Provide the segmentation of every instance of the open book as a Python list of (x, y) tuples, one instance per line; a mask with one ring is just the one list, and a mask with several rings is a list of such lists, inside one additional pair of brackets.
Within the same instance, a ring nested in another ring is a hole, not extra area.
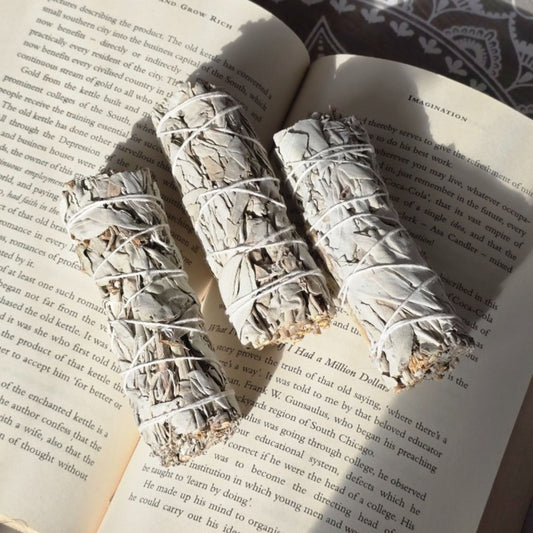
[[(518, 531), (531, 494), (531, 456), (519, 453), (527, 440), (510, 441), (517, 453), (503, 459), (532, 376), (529, 338), (533, 259), (531, 229), (533, 195), (532, 122), (498, 102), (447, 79), (404, 65), (363, 57), (325, 57), (310, 65), (304, 46), (289, 29), (261, 9), (243, 0), (127, 1), (36, 0), (1, 4), (0, 214), (0, 521), (44, 532), (220, 531), (226, 533), (303, 531), (472, 533), (479, 531)], [(405, 226), (412, 232), (431, 266), (440, 273), (460, 315), (470, 324), (477, 349), (443, 381), (425, 383), (399, 394), (386, 391), (368, 357), (368, 349), (348, 317), (340, 313), (329, 330), (293, 345), (254, 351), (236, 342), (158, 144), (148, 115), (154, 104), (171, 92), (176, 81), (200, 74), (241, 100), (263, 143), (271, 149), (274, 132), (315, 110), (354, 113), (364, 121), (376, 147), (383, 175)], [(93, 280), (81, 274), (57, 209), (62, 184), (74, 176), (95, 175), (102, 167), (118, 169), (149, 167), (161, 186), (173, 232), (186, 261), (192, 285), (203, 295), (207, 327), (246, 416), (232, 439), (183, 467), (164, 469), (139, 439), (108, 344), (107, 329)], [(505, 485), (494, 484), (498, 468)]]

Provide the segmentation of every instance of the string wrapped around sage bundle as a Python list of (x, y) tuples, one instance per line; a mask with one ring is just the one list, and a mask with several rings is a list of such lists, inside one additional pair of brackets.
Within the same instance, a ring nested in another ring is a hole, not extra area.
[(397, 390), (413, 386), (422, 380), (440, 378), (465, 354), (472, 350), (472, 340), (467, 333), (467, 327), (454, 311), (439, 277), (424, 261), (414, 241), (400, 222), (378, 170), (374, 150), (362, 125), (356, 118), (314, 113), (309, 119), (302, 120), (275, 135), (275, 152), (280, 162), (290, 190), (303, 216), (309, 237), (338, 286), (340, 303), (347, 304), (362, 334), (370, 344), (371, 358), (381, 373), (385, 384)]
[(172, 238), (159, 191), (148, 170), (143, 169), (133, 172), (122, 172), (72, 180), (67, 183), (63, 192), (62, 215), (69, 233), (74, 242), (82, 270), (91, 275), (99, 288), (109, 325), (111, 350), (116, 355), (124, 381), (124, 390), (132, 407), (141, 435), (165, 466), (183, 463), (202, 453), (213, 444), (225, 440), (233, 432), (240, 417), (240, 411), (232, 389), (205, 333), (198, 300), (182, 267), (182, 257)]
[(268, 344), (298, 340), (309, 332), (318, 332), (330, 323), (333, 307), (324, 276), (313, 260), (307, 246), (288, 219), (284, 200), (279, 189), (279, 181), (274, 175), (265, 150), (258, 140), (236, 101), (229, 95), (199, 80), (193, 85), (182, 82), (168, 101), (156, 107), (153, 114), (153, 122), (164, 151), (169, 159), (173, 175), (183, 195), (183, 202), (206, 252), (207, 260), (217, 281), (227, 314), (242, 344), (259, 348)]

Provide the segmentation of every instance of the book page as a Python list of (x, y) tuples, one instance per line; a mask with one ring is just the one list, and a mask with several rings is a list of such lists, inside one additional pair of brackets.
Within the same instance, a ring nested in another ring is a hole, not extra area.
[(530, 452), (533, 447), (533, 381), (532, 379), (508, 443), (478, 529), (478, 533), (498, 533), (506, 530), (527, 533), (528, 521), (531, 515), (531, 501), (533, 493), (533, 478), (527, 474), (533, 472), (533, 456)]
[(2, 76), (0, 86), (0, 346), (0, 515), (21, 519), (40, 531), (94, 531), (139, 437), (124, 399), (116, 364), (108, 349), (108, 334), (96, 287), (89, 277), (81, 273), (58, 210), (62, 184), (75, 176), (95, 175), (102, 167), (118, 170), (149, 166), (160, 186), (174, 235), (183, 253), (192, 284), (199, 290), (206, 286), (210, 277), (189, 223), (181, 211), (179, 197), (148, 117), (154, 103), (170, 94), (174, 83), (197, 73), (218, 84), (243, 102), (260, 137), (266, 141), (280, 124), (309, 60), (304, 48), (292, 32), (260, 8), (243, 1), (150, 2), (45, 0), (20, 3), (2, 3), (0, 10)]
[(441, 274), (459, 314), (470, 324), (477, 349), (442, 381), (424, 383), (398, 394), (386, 390), (370, 361), (368, 348), (347, 314), (340, 312), (331, 328), (296, 345), (254, 351), (238, 345), (215, 290), (211, 291), (204, 305), (214, 342), (247, 415), (230, 441), (181, 469), (165, 470), (139, 445), (102, 526), (102, 532), (147, 530), (172, 531), (178, 526), (226, 533), (308, 531), (340, 531), (348, 533), (475, 532), (533, 372), (527, 336), (533, 288), (530, 219), (533, 182), (527, 170), (532, 167), (531, 154), (525, 149), (533, 131), (530, 120), (479, 93), (432, 74), (394, 63), (362, 58), (326, 58), (313, 65), (288, 122), (307, 116), (313, 110), (328, 111), (330, 104), (343, 113), (360, 113), (373, 137), (392, 196), (404, 222), (416, 238), (432, 267)]

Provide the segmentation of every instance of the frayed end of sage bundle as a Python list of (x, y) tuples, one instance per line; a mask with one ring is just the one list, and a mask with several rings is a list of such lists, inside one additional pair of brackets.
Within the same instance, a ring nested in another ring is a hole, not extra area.
[(400, 222), (379, 172), (373, 148), (361, 123), (356, 118), (316, 113), (275, 135), (275, 151), (285, 175), (288, 188), (301, 212), (309, 238), (338, 287), (338, 297), (341, 305), (347, 304), (361, 333), (370, 345), (371, 358), (381, 373), (385, 386), (400, 391), (427, 379), (439, 379), (465, 355), (473, 350), (473, 341), (464, 322), (458, 317), (446, 294), (442, 281), (429, 267), (421, 255), (415, 242)]
[(439, 335), (419, 346), (414, 346), (410, 357), (404, 365), (391, 374), (389, 361), (384, 352), (380, 358), (376, 359), (378, 367), (382, 374), (384, 383), (390, 388), (397, 392), (412, 387), (425, 380), (439, 380), (444, 378), (448, 372), (455, 367), (459, 360), (473, 352), (473, 340), (470, 336), (466, 327), (461, 319), (450, 317), (439, 326), (435, 326), (434, 331), (438, 331)]
[(72, 240), (76, 243), (76, 250), (82, 270), (91, 275), (100, 291), (109, 326), (111, 351), (115, 354), (124, 380), (124, 391), (129, 400), (142, 437), (165, 466), (183, 463), (202, 453), (212, 445), (225, 440), (232, 434), (241, 415), (234, 393), (216, 356), (204, 329), (199, 302), (183, 269), (182, 257), (172, 238), (160, 193), (147, 169), (131, 172), (122, 172), (72, 180), (65, 185), (61, 208), (62, 216)]
[(173, 175), (183, 195), (183, 202), (205, 250), (207, 260), (217, 281), (228, 316), (241, 343), (259, 348), (269, 344), (299, 341), (307, 333), (318, 333), (330, 324), (333, 313), (333, 305), (324, 276), (312, 258), (307, 246), (289, 220), (284, 199), (266, 153), (236, 101), (229, 94), (199, 80), (194, 84), (182, 83), (168, 100), (155, 108), (152, 116), (158, 138), (170, 162)]
[(166, 435), (163, 435), (159, 442), (151, 447), (154, 454), (160, 458), (162, 465), (167, 467), (185, 463), (204, 453), (212, 446), (219, 443), (224, 443), (232, 436), (236, 429), (240, 420), (240, 416), (230, 418), (225, 413), (208, 419), (205, 425), (193, 434), (180, 434), (175, 431), (171, 424), (167, 424), (165, 431)]

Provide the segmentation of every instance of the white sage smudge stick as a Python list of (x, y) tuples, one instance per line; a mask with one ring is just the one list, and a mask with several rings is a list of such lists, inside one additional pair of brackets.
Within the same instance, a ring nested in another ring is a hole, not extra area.
[(424, 379), (438, 379), (464, 355), (472, 350), (472, 340), (463, 321), (456, 315), (438, 275), (428, 267), (412, 238), (401, 224), (378, 171), (374, 150), (362, 125), (356, 118), (314, 113), (309, 119), (300, 121), (274, 136), (276, 154), (279, 159), (290, 190), (303, 216), (309, 237), (338, 286), (341, 304), (347, 304), (364, 336), (370, 345), (372, 359), (380, 371), (387, 386), (397, 390), (412, 386)]
[(143, 169), (133, 172), (121, 172), (73, 180), (67, 183), (63, 192), (62, 215), (71, 237), (77, 245), (76, 249), (82, 270), (91, 275), (100, 291), (109, 325), (111, 350), (116, 355), (124, 381), (124, 390), (131, 404), (141, 435), (165, 466), (182, 463), (202, 453), (213, 444), (225, 440), (234, 430), (241, 414), (232, 389), (205, 333), (198, 300), (183, 269), (182, 257), (172, 238), (159, 191), (148, 170)]
[(184, 206), (189, 214), (204, 248), (208, 262), (217, 281), (228, 316), (242, 344), (259, 348), (267, 344), (299, 340), (309, 332), (318, 332), (330, 323), (333, 307), (325, 279), (315, 263), (306, 245), (288, 219), (285, 203), (279, 189), (279, 181), (274, 175), (266, 153), (235, 100), (228, 94), (198, 80), (195, 85), (182, 82), (168, 101), (156, 107), (153, 114), (153, 121), (162, 146), (170, 161), (173, 175), (182, 192)]

